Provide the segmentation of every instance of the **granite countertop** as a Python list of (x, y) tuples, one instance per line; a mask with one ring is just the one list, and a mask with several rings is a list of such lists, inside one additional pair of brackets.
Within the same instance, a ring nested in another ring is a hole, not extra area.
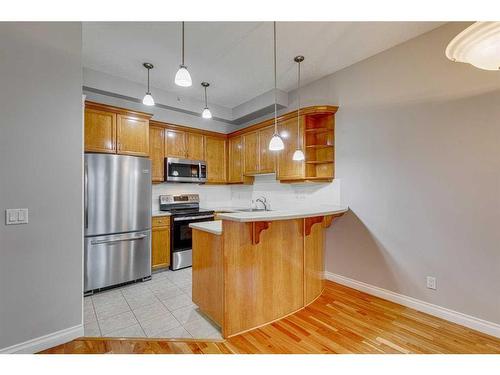
[(214, 221), (200, 222), (188, 224), (190, 228), (199, 230), (211, 233), (217, 235), (221, 235), (222, 233), (222, 221), (220, 220), (216, 220)]
[(233, 221), (244, 222), (267, 221), (288, 220), (292, 219), (303, 218), (344, 213), (348, 210), (348, 206), (330, 205), (325, 205), (320, 207), (302, 208), (283, 210), (262, 211), (240, 212), (222, 213), (218, 216), (220, 219)]
[(154, 217), (167, 216), (171, 216), (171, 213), (166, 211), (161, 211), (153, 210), (152, 212), (152, 216)]

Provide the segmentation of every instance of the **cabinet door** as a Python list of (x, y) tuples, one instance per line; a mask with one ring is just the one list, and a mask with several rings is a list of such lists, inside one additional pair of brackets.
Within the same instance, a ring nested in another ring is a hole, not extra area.
[(207, 176), (208, 174), (207, 182), (212, 183), (226, 183), (226, 140), (223, 138), (207, 136), (205, 138), (205, 160), (207, 164)]
[(259, 173), (259, 160), (258, 137), (258, 132), (254, 132), (243, 135), (244, 153), (244, 174), (251, 175)]
[(188, 159), (204, 160), (204, 139), (203, 135), (194, 133), (187, 133), (187, 155)]
[(116, 153), (116, 114), (95, 109), (85, 109), (85, 116), (84, 120), (85, 126), (85, 151), (89, 152), (112, 153)]
[(166, 226), (160, 227), (152, 227), (152, 268), (153, 270), (170, 266), (170, 227)]
[[(297, 118), (293, 118), (278, 124), (279, 131), (284, 143), (284, 150), (277, 152), (277, 167), (278, 171), (277, 175), (279, 180), (288, 180), (301, 179), (305, 178), (305, 166), (304, 161), (294, 161), (292, 158), (297, 146), (297, 137), (303, 135), (303, 121), (301, 121), (299, 134), (297, 131)], [(302, 141), (301, 144), (305, 144)]]
[(276, 152), (270, 151), (269, 148), (269, 143), (274, 133), (274, 126), (272, 126), (259, 130), (259, 150), (260, 148), (259, 157), (259, 173), (271, 173), (275, 172), (275, 168)]
[(149, 120), (133, 116), (118, 114), (117, 117), (117, 148), (119, 154), (138, 156), (149, 156)]
[(186, 136), (185, 132), (176, 130), (165, 130), (165, 157), (186, 158)]
[(228, 169), (228, 183), (243, 183), (243, 166), (242, 159), (243, 149), (242, 140), (242, 136), (238, 136), (229, 139), (229, 152), (229, 156), (228, 160), (229, 164)]
[(149, 154), (152, 161), (151, 172), (153, 182), (163, 182), (164, 178), (164, 129), (161, 127), (157, 127), (151, 126), (149, 130), (149, 138), (150, 149)]

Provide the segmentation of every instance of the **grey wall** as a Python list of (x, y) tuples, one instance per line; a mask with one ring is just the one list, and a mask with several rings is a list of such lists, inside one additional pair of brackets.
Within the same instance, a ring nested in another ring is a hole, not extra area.
[[(340, 108), (336, 118), (336, 177), (342, 179), (341, 202), (350, 205), (351, 211), (329, 229), (326, 267), (328, 271), (500, 324), (500, 73), (479, 70), (469, 65), (453, 63), (446, 59), (444, 52), (449, 41), (469, 24), (457, 23), (446, 25), (336, 73), (303, 88), (304, 104), (325, 103), (339, 104)], [(426, 289), (425, 279), (428, 274), (437, 277), (437, 291)]]
[[(0, 23), (0, 200), (2, 220), (0, 224), (0, 349), (77, 325), (82, 323), (82, 127), (81, 93), (82, 81), (81, 58), (81, 23)], [(29, 224), (5, 226), (5, 208), (29, 208)]]

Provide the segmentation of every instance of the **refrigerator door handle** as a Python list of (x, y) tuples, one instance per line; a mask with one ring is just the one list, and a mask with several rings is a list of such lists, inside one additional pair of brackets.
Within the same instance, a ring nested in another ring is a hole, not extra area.
[(84, 164), (84, 222), (85, 228), (88, 228), (88, 165), (86, 161)]
[(125, 238), (119, 238), (103, 240), (95, 240), (91, 241), (91, 244), (94, 245), (104, 244), (108, 243), (112, 243), (128, 241), (140, 240), (146, 238), (146, 235), (144, 234), (140, 235), (138, 235), (133, 237)]

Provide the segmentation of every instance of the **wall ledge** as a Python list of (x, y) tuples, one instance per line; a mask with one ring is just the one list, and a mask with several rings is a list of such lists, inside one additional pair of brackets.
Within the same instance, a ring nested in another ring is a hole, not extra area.
[(68, 328), (49, 334), (1, 349), (0, 350), (0, 354), (29, 354), (36, 353), (49, 348), (66, 343), (79, 337), (84, 336), (84, 326), (82, 324)]
[(340, 284), (366, 293), (377, 297), (385, 299), (443, 319), (481, 332), (495, 337), (500, 338), (500, 324), (488, 321), (427, 302), (397, 293), (369, 284), (340, 275), (329, 272), (325, 272), (326, 279)]

